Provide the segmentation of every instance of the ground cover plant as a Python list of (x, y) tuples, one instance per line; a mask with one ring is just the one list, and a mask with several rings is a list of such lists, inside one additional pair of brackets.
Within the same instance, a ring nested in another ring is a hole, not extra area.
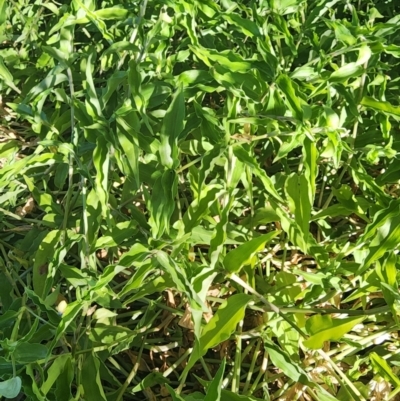
[(399, 100), (400, 17), (397, 2), (336, 0), (160, 1), (74, 0), (70, 2), (14, 0), (0, 0), (0, 379), (0, 395), (2, 399), (76, 401), (167, 400), (245, 401), (254, 400), (394, 400), (400, 391), (399, 298), (398, 284), (400, 223)]

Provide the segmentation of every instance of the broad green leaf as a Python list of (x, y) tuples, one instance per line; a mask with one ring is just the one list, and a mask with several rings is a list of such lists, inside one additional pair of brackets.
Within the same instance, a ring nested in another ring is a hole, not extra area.
[(284, 158), (293, 150), (303, 145), (305, 141), (306, 136), (304, 132), (302, 130), (298, 130), (290, 139), (289, 141), (285, 142), (280, 146), (276, 156), (275, 157), (273, 161), (274, 163)]
[(335, 7), (333, 6), (341, 0), (333, 0), (329, 1), (323, 0), (319, 0), (321, 1), (316, 2), (315, 6), (309, 10), (309, 12), (307, 16), (306, 17), (306, 26), (309, 27), (314, 24), (319, 20), (323, 20), (322, 16), (329, 11)]
[(19, 314), (19, 312), (11, 310), (6, 311), (8, 312), (3, 313), (0, 317), (0, 328), (3, 328), (11, 326), (12, 324), (16, 319)]
[(359, 243), (363, 243), (373, 236), (373, 238), (368, 247), (368, 251), (362, 259), (362, 266), (359, 272), (364, 272), (370, 265), (382, 257), (386, 252), (395, 250), (399, 243), (400, 227), (399, 228), (400, 220), (400, 211), (398, 201), (393, 201), (388, 208), (382, 209), (374, 216), (374, 220), (367, 228), (363, 236), (360, 238)]
[(80, 301), (74, 301), (68, 305), (62, 316), (62, 319), (57, 328), (56, 333), (49, 347), (49, 354), (57, 344), (58, 342), (65, 333), (69, 326), (73, 323), (84, 306), (84, 303)]
[(283, 33), (284, 40), (293, 55), (297, 55), (297, 49), (292, 35), (288, 27), (286, 20), (279, 15), (276, 15), (274, 19), (274, 23), (276, 27), (279, 31)]
[(358, 65), (363, 65), (368, 62), (372, 54), (371, 48), (368, 45), (364, 44), (360, 47), (359, 52), (359, 54), (357, 62)]
[(244, 59), (239, 55), (229, 50), (225, 50), (220, 52), (199, 47), (189, 45), (190, 50), (192, 50), (194, 54), (208, 66), (213, 68), (213, 63), (216, 62), (234, 72), (238, 72), (245, 73), (249, 71), (253, 67), (252, 62)]
[(124, 19), (126, 18), (128, 14), (128, 10), (123, 8), (115, 7), (111, 7), (109, 8), (105, 8), (94, 11), (94, 14), (99, 18), (106, 20)]
[(231, 296), (221, 304), (217, 311), (203, 329), (200, 339), (200, 353), (203, 355), (209, 349), (214, 347), (229, 338), (235, 330), (238, 323), (243, 319), (246, 306), (252, 299), (252, 297), (246, 294), (236, 294)]
[(326, 20), (326, 23), (333, 28), (335, 32), (336, 38), (344, 43), (349, 46), (353, 45), (356, 43), (357, 39), (352, 35), (350, 31), (345, 25), (338, 21), (330, 21)]
[(28, 343), (24, 342), (19, 342), (13, 354), (17, 362), (22, 363), (30, 363), (35, 362), (38, 360), (45, 359), (47, 355), (48, 351), (47, 347), (41, 344)]
[[(96, 284), (91, 288), (91, 292), (93, 292), (101, 290), (109, 283), (113, 280), (113, 278), (126, 269), (125, 266), (117, 265), (110, 265), (106, 267), (101, 275), (97, 277), (96, 282)], [(90, 301), (90, 296), (88, 296), (88, 301)]]
[(0, 56), (0, 79), (4, 80), (7, 86), (11, 87), (12, 89), (18, 93), (22, 93), (21, 92), (14, 84), (14, 80), (12, 75), (4, 63), (3, 59), (4, 58)]
[(64, 366), (62, 371), (58, 377), (56, 381), (56, 388), (54, 393), (57, 401), (70, 401), (72, 396), (71, 391), (71, 385), (73, 381), (75, 368), (73, 362), (71, 358), (67, 358)]
[(126, 306), (137, 300), (149, 295), (156, 293), (160, 293), (170, 288), (174, 288), (174, 283), (171, 277), (167, 274), (161, 276), (152, 276), (147, 282), (143, 283), (138, 291), (132, 296), (124, 301), (123, 306)]
[(69, 65), (69, 60), (70, 54), (66, 53), (54, 47), (50, 46), (43, 46), (41, 47), (44, 52), (48, 54), (56, 60), (58, 61), (65, 67)]
[(123, 343), (129, 344), (137, 334), (131, 330), (122, 326), (112, 325), (97, 323), (95, 327), (91, 331), (88, 338), (95, 344), (104, 344), (112, 346), (119, 345)]
[(319, 157), (317, 146), (315, 142), (310, 140), (307, 135), (304, 141), (303, 146), (303, 150), (304, 166), (305, 170), (304, 177), (306, 178), (309, 197), (309, 201), (311, 206), (313, 205), (316, 193), (318, 170), (318, 155)]
[(355, 62), (353, 62), (345, 65), (341, 67), (337, 70), (332, 73), (329, 79), (331, 82), (335, 83), (339, 83), (347, 81), (350, 78), (358, 77), (362, 74), (364, 70), (363, 66), (359, 65)]
[(250, 20), (240, 17), (238, 14), (232, 13), (229, 14), (226, 13), (222, 14), (222, 18), (229, 22), (231, 24), (236, 28), (246, 35), (251, 37), (256, 36), (260, 36), (260, 32), (259, 28), (256, 23)]
[(218, 262), (219, 262), (219, 258), (226, 242), (227, 234), (227, 228), (229, 221), (229, 214), (231, 210), (234, 200), (233, 196), (230, 196), (226, 204), (222, 210), (220, 216), (220, 218), (216, 225), (212, 236), (210, 242), (210, 247), (208, 252), (210, 261), (210, 269), (214, 269)]
[(48, 320), (52, 325), (56, 326), (60, 323), (61, 319), (60, 317), (54, 309), (47, 306), (45, 302), (36, 293), (28, 288), (24, 289), (28, 297), (34, 304), (38, 309), (39, 310), (47, 316)]
[(389, 102), (387, 101), (377, 100), (371, 97), (367, 96), (363, 97), (360, 103), (363, 107), (370, 108), (376, 111), (384, 113), (396, 118), (400, 118), (400, 106), (394, 106)]
[(45, 395), (50, 391), (56, 381), (63, 372), (65, 367), (66, 362), (71, 359), (70, 355), (64, 354), (66, 355), (61, 355), (56, 359), (54, 361), (51, 365), (49, 369), (47, 371), (47, 378), (46, 380), (41, 387), (41, 392)]
[(32, 102), (32, 100), (43, 92), (58, 85), (63, 82), (68, 81), (68, 79), (67, 75), (63, 74), (54, 74), (50, 75), (49, 75), (44, 79), (37, 85), (32, 88), (27, 95), (26, 100), (26, 102)]
[(141, 86), (142, 78), (140, 73), (139, 66), (135, 60), (131, 59), (129, 62), (128, 77), (128, 81), (132, 96), (137, 109), (141, 114), (145, 112), (144, 105), (144, 99), (142, 93)]
[(163, 172), (162, 176), (158, 178), (154, 184), (151, 198), (147, 205), (150, 212), (149, 224), (151, 225), (152, 233), (155, 238), (158, 238), (162, 236), (164, 232), (169, 233), (170, 225), (170, 220), (176, 206), (176, 196), (178, 184), (178, 178), (176, 172), (173, 170), (167, 170)]
[(309, 224), (311, 216), (311, 212), (312, 206), (310, 200), (309, 188), (308, 181), (305, 176), (294, 173), (292, 173), (287, 179), (285, 183), (285, 189), (289, 202), (290, 212), (294, 214), (296, 223), (297, 223), (304, 237), (304, 242), (307, 243), (309, 234)]
[(185, 234), (191, 232), (199, 223), (202, 217), (207, 215), (211, 206), (219, 197), (223, 192), (221, 186), (213, 186), (209, 185), (204, 187), (199, 197), (201, 199), (195, 199), (190, 205), (183, 217), (183, 222)]
[(251, 240), (230, 251), (225, 257), (223, 262), (225, 269), (231, 273), (235, 273), (239, 271), (244, 265), (250, 264), (252, 260), (256, 253), (262, 251), (265, 247), (266, 243), (270, 242), (274, 238), (279, 234), (279, 231), (274, 231), (267, 234), (262, 235)]
[(383, 378), (391, 383), (395, 386), (400, 386), (400, 380), (397, 375), (393, 372), (387, 361), (380, 356), (375, 352), (371, 352), (369, 355), (369, 358), (372, 366), (375, 372), (381, 376)]
[(33, 267), (33, 286), (34, 290), (38, 296), (42, 297), (48, 294), (43, 294), (46, 285), (46, 281), (48, 276), (48, 264), (51, 260), (54, 255), (55, 246), (56, 247), (60, 240), (61, 234), (61, 230), (54, 230), (49, 232), (43, 240), (35, 256)]
[(97, 238), (100, 225), (102, 218), (102, 208), (96, 191), (92, 189), (88, 194), (86, 198), (87, 218), (88, 221), (87, 234), (86, 236), (88, 243), (92, 250), (94, 249), (95, 242)]
[(266, 206), (268, 207), (262, 207), (255, 210), (254, 215), (255, 216), (251, 216), (251, 215), (246, 217), (241, 221), (241, 225), (246, 226), (250, 226), (254, 227), (260, 224), (267, 224), (273, 222), (279, 221), (279, 218), (271, 206)]
[(87, 82), (86, 89), (87, 96), (86, 103), (88, 112), (93, 118), (97, 117), (101, 117), (103, 116), (102, 112), (102, 108), (99, 100), (97, 94), (93, 79), (92, 72), (92, 68), (94, 63), (92, 63), (92, 58), (94, 54), (93, 52), (90, 52), (87, 59), (86, 68), (86, 84)]
[(0, 27), (6, 22), (7, 18), (7, 1), (5, 0), (0, 0)]
[(177, 157), (177, 140), (184, 128), (185, 112), (185, 108), (184, 97), (182, 87), (179, 87), (174, 96), (164, 118), (160, 134), (161, 143), (160, 150), (159, 148), (161, 163), (168, 168), (173, 168)]
[(59, 163), (57, 167), (54, 180), (55, 184), (56, 185), (58, 189), (62, 190), (65, 184), (67, 177), (68, 177), (69, 167), (67, 163)]
[(288, 105), (292, 112), (294, 118), (300, 121), (303, 121), (303, 116), (304, 114), (301, 101), (298, 94), (295, 89), (291, 80), (287, 75), (281, 74), (276, 82), (278, 86), (284, 94)]
[[(376, 264), (376, 272), (378, 277), (381, 281), (381, 286), (383, 295), (388, 305), (394, 305), (397, 297), (398, 291), (397, 274), (398, 256), (394, 252), (390, 252), (387, 258)], [(385, 287), (388, 286), (389, 288)]]
[(21, 390), (22, 384), (21, 378), (18, 376), (12, 378), (5, 381), (0, 382), (0, 395), (9, 399), (11, 399), (17, 397)]
[(271, 341), (264, 337), (264, 346), (268, 353), (270, 359), (274, 365), (281, 370), (286, 375), (294, 381), (299, 382), (305, 385), (309, 385), (309, 381), (306, 372), (299, 366), (298, 362), (292, 361), (287, 353)]
[(301, 292), (300, 286), (296, 285), (297, 279), (295, 275), (291, 273), (281, 271), (275, 275), (275, 290), (276, 292), (275, 296), (279, 303), (286, 304), (290, 304), (295, 303), (296, 298)]
[(128, 176), (132, 176), (135, 181), (137, 187), (140, 187), (139, 166), (140, 149), (138, 137), (134, 129), (130, 126), (129, 134), (122, 125), (118, 124), (117, 129), (117, 135), (118, 141), (120, 145), (120, 162), (124, 169), (123, 173), (124, 173)]
[(197, 303), (198, 307), (203, 308), (203, 303), (196, 292), (193, 289), (187, 277), (186, 272), (181, 263), (176, 263), (166, 252), (159, 250), (161, 251), (157, 251), (156, 257), (158, 262), (165, 271), (171, 276), (176, 287), (179, 291), (187, 294), (190, 299)]
[(93, 152), (93, 163), (96, 169), (97, 174), (95, 179), (96, 185), (95, 189), (101, 205), (102, 207), (102, 214), (105, 215), (108, 209), (108, 180), (110, 160), (109, 149), (109, 145), (104, 137), (100, 134), (97, 140), (96, 147)]
[(83, 363), (81, 374), (81, 382), (83, 387), (85, 400), (90, 401), (107, 401), (101, 381), (99, 369), (100, 363), (97, 356), (93, 353), (87, 354)]
[(204, 401), (220, 401), (221, 399), (221, 390), (223, 377), (225, 369), (226, 360), (224, 358), (215, 376), (207, 388), (206, 395), (204, 398)]
[(285, 203), (281, 197), (278, 193), (275, 187), (270, 178), (266, 174), (264, 170), (260, 168), (260, 167), (256, 160), (240, 145), (236, 145), (233, 149), (235, 156), (246, 165), (250, 167), (255, 175), (261, 180), (264, 186), (266, 191), (270, 193), (275, 199), (283, 203)]
[(186, 366), (183, 374), (187, 373), (194, 365), (207, 351), (209, 349), (228, 339), (234, 332), (238, 323), (244, 318), (246, 305), (253, 299), (249, 294), (235, 294), (226, 299), (220, 306), (217, 311), (208, 323), (204, 327), (202, 331), (201, 336), (195, 344), (195, 346)]
[(366, 317), (356, 318), (332, 319), (331, 315), (314, 315), (307, 320), (306, 324), (306, 328), (310, 336), (310, 337), (302, 343), (310, 349), (318, 349), (322, 348), (325, 341), (339, 341), (346, 334), (353, 329), (354, 326), (362, 322)]

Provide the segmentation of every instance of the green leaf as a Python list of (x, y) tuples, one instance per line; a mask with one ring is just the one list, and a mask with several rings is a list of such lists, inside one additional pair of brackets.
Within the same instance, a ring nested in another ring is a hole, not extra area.
[(279, 231), (275, 231), (262, 235), (251, 240), (230, 251), (225, 257), (223, 262), (225, 269), (231, 273), (235, 273), (239, 271), (243, 266), (250, 264), (255, 254), (261, 251), (265, 248), (266, 243), (270, 242), (274, 238), (279, 234)]
[(101, 381), (99, 369), (100, 367), (100, 362), (97, 356), (92, 352), (87, 355), (83, 363), (81, 374), (81, 381), (84, 393), (85, 400), (90, 401), (107, 401), (103, 388)]
[(162, 236), (164, 232), (169, 233), (170, 227), (170, 220), (176, 206), (176, 196), (178, 184), (178, 178), (176, 172), (173, 170), (167, 170), (163, 172), (162, 176), (158, 178), (154, 184), (151, 199), (148, 203), (148, 208), (151, 214), (149, 219), (149, 223), (152, 228), (153, 237), (158, 238)]
[(318, 155), (319, 157), (317, 146), (315, 142), (311, 140), (306, 136), (303, 143), (303, 150), (304, 166), (305, 170), (304, 177), (306, 178), (310, 205), (313, 206), (316, 192), (318, 171)]
[(288, 105), (292, 112), (294, 118), (300, 121), (303, 121), (304, 111), (303, 113), (302, 103), (298, 94), (295, 89), (291, 79), (287, 75), (281, 74), (277, 80), (276, 83), (281, 90), (284, 94)]
[(43, 384), (41, 388), (41, 392), (45, 395), (49, 392), (59, 377), (64, 371), (65, 366), (67, 362), (67, 361), (71, 359), (70, 355), (65, 354), (63, 355), (59, 355), (54, 361), (51, 365), (49, 369), (47, 371), (47, 378), (45, 382)]
[(50, 74), (37, 85), (32, 88), (27, 95), (26, 100), (25, 100), (27, 103), (32, 102), (35, 97), (41, 94), (45, 91), (58, 85), (61, 83), (68, 81), (68, 77), (64, 74)]
[(220, 52), (199, 47), (189, 45), (189, 49), (201, 60), (209, 67), (213, 67), (214, 62), (218, 63), (221, 65), (234, 72), (246, 73), (253, 67), (251, 62), (241, 57), (240, 55), (229, 50), (224, 50)]
[(161, 162), (166, 168), (173, 168), (177, 157), (177, 140), (184, 128), (185, 112), (185, 106), (182, 86), (180, 86), (174, 95), (171, 103), (166, 112), (160, 134), (161, 145), (159, 150)]
[(55, 335), (49, 347), (48, 352), (51, 352), (61, 338), (65, 333), (68, 327), (73, 323), (84, 306), (84, 303), (80, 301), (74, 301), (67, 306), (62, 316), (62, 319), (58, 327)]
[(96, 147), (93, 153), (93, 163), (96, 169), (96, 180), (95, 178), (96, 185), (95, 189), (101, 205), (102, 207), (102, 214), (105, 214), (108, 209), (108, 179), (110, 159), (109, 152), (109, 144), (103, 136), (99, 135), (97, 140)]
[(204, 401), (220, 401), (221, 399), (221, 393), (223, 377), (225, 369), (226, 360), (224, 358), (215, 376), (207, 388), (206, 396), (204, 397)]
[(300, 367), (298, 363), (291, 360), (288, 354), (268, 339), (264, 337), (264, 346), (269, 355), (269, 357), (274, 365), (295, 382), (299, 382), (305, 385), (309, 385), (309, 381), (305, 371)]
[(3, 313), (0, 317), (0, 328), (3, 328), (11, 326), (12, 324), (16, 319), (19, 314), (19, 312), (11, 310), (6, 311), (8, 312)]
[(309, 234), (309, 224), (311, 216), (311, 212), (312, 206), (310, 202), (310, 198), (308, 181), (305, 176), (294, 173), (292, 173), (287, 179), (285, 183), (285, 191), (289, 200), (289, 204), (290, 212), (294, 214), (296, 223), (297, 223), (304, 237), (304, 242), (307, 243)]
[(62, 371), (58, 377), (56, 381), (56, 388), (54, 393), (57, 401), (70, 401), (72, 397), (71, 390), (71, 385), (73, 381), (75, 368), (71, 358), (67, 358), (64, 366)]
[(61, 230), (54, 230), (50, 231), (42, 241), (36, 254), (33, 266), (33, 287), (35, 291), (38, 296), (43, 297), (48, 294), (43, 294), (46, 285), (46, 281), (48, 276), (48, 264), (51, 260), (54, 255), (54, 251), (56, 247), (60, 240), (61, 234)]
[(400, 106), (393, 106), (390, 102), (386, 101), (377, 100), (371, 97), (366, 96), (361, 99), (360, 104), (367, 108), (370, 108), (374, 110), (391, 116), (396, 118), (400, 118)]
[(378, 260), (387, 252), (396, 249), (399, 244), (400, 228), (400, 210), (397, 202), (393, 201), (388, 209), (382, 210), (374, 217), (374, 221), (368, 226), (364, 236), (360, 238), (360, 242), (365, 241), (372, 236), (375, 236), (369, 244), (368, 251), (362, 261), (362, 266), (359, 273), (363, 272), (373, 263)]
[(17, 376), (2, 382), (0, 382), (0, 395), (7, 398), (11, 399), (17, 397), (21, 390), (22, 384), (21, 377)]
[(256, 36), (260, 36), (260, 32), (259, 28), (256, 23), (250, 20), (240, 17), (238, 14), (232, 13), (229, 14), (225, 13), (221, 15), (223, 19), (224, 19), (234, 26), (234, 27), (238, 29), (244, 34), (251, 37)]
[(354, 326), (362, 322), (366, 317), (356, 318), (332, 319), (330, 315), (314, 315), (307, 320), (306, 324), (306, 328), (310, 336), (310, 337), (302, 343), (310, 349), (318, 349), (322, 348), (325, 341), (337, 341), (341, 340), (343, 336), (353, 329)]
[(235, 330), (237, 325), (243, 318), (247, 304), (251, 301), (252, 297), (246, 294), (236, 294), (231, 296), (221, 304), (217, 311), (203, 329), (200, 339), (200, 352), (203, 356), (207, 350), (216, 346), (229, 338)]
[(35, 362), (38, 360), (45, 359), (48, 353), (48, 349), (45, 345), (30, 343), (23, 342), (19, 342), (16, 347), (15, 351), (13, 353), (16, 361), (20, 363), (30, 363)]
[(345, 44), (349, 46), (350, 46), (354, 45), (357, 41), (357, 39), (353, 36), (348, 28), (343, 24), (338, 21), (331, 21), (325, 20), (328, 25), (333, 27), (335, 32), (336, 38), (341, 41)]
[(112, 346), (126, 344), (127, 347), (137, 334), (133, 331), (127, 328), (120, 326), (116, 325), (112, 326), (100, 323), (97, 323), (95, 327), (90, 331), (89, 339), (95, 344), (104, 344)]
[(0, 27), (6, 22), (7, 18), (7, 1), (5, 0), (0, 0)]
[(94, 11), (95, 16), (102, 19), (107, 20), (115, 20), (124, 19), (126, 18), (128, 14), (128, 10), (123, 8), (115, 7), (112, 7), (108, 8), (101, 9)]
[(380, 356), (375, 352), (371, 352), (369, 355), (369, 358), (372, 366), (375, 372), (376, 373), (396, 387), (400, 386), (400, 380), (397, 375), (393, 372), (387, 361)]
[(92, 70), (93, 65), (92, 60), (94, 53), (90, 52), (87, 59), (86, 68), (86, 80), (87, 86), (86, 84), (87, 104), (86, 102), (88, 112), (91, 116), (99, 118), (103, 116), (102, 112), (102, 108), (99, 100), (97, 94), (95, 86), (93, 81)]
[(269, 192), (275, 199), (283, 203), (285, 203), (281, 197), (278, 193), (270, 177), (268, 177), (263, 169), (261, 169), (259, 165), (255, 159), (240, 145), (233, 146), (234, 155), (241, 161), (246, 165), (250, 167), (255, 175), (262, 181), (265, 190)]
[(202, 330), (201, 337), (195, 342), (195, 346), (193, 351), (186, 366), (183, 374), (189, 371), (197, 361), (200, 358), (211, 348), (228, 339), (234, 332), (238, 323), (244, 318), (246, 305), (252, 300), (252, 297), (246, 294), (236, 294), (231, 296), (222, 303), (215, 314)]
[(144, 389), (153, 387), (155, 385), (168, 383), (168, 379), (163, 376), (160, 372), (152, 372), (147, 375), (142, 381), (131, 390), (132, 394), (137, 392), (145, 390)]
[(0, 78), (5, 81), (6, 85), (10, 87), (18, 93), (22, 93), (21, 92), (14, 84), (14, 80), (12, 75), (4, 63), (3, 59), (0, 55)]
[(354, 78), (359, 76), (363, 73), (364, 69), (364, 67), (354, 62), (353, 63), (349, 63), (341, 67), (337, 70), (332, 73), (329, 79), (331, 82), (335, 83), (339, 83), (347, 81), (350, 78)]
[(168, 254), (160, 250), (161, 251), (157, 251), (156, 257), (158, 262), (167, 273), (171, 276), (174, 283), (177, 289), (182, 292), (187, 294), (189, 298), (197, 303), (200, 308), (203, 308), (203, 303), (196, 292), (194, 290), (187, 277), (185, 269), (182, 268), (181, 264), (176, 263)]

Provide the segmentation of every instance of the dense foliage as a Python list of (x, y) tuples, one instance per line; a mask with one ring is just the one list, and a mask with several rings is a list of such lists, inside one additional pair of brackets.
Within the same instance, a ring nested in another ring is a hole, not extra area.
[(181, 400), (232, 401), (267, 400), (390, 400), (400, 392), (399, 296), (398, 285), (400, 230), (399, 94), (400, 22), (399, 6), (392, 1), (314, 0), (143, 0), (139, 2), (108, 0), (39, 1), (0, 0), (0, 302), (0, 396), (19, 400), (62, 401)]

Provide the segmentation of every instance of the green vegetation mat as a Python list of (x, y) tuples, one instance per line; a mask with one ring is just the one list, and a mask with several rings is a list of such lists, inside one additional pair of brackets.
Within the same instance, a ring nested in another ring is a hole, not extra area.
[(286, 400), (357, 401), (395, 400), (400, 390), (399, 314), (400, 176), (400, 9), (396, 1), (310, 0), (144, 0), (140, 1), (94, 0), (0, 0), (0, 398), (22, 401), (120, 401), (125, 400), (222, 401)]

